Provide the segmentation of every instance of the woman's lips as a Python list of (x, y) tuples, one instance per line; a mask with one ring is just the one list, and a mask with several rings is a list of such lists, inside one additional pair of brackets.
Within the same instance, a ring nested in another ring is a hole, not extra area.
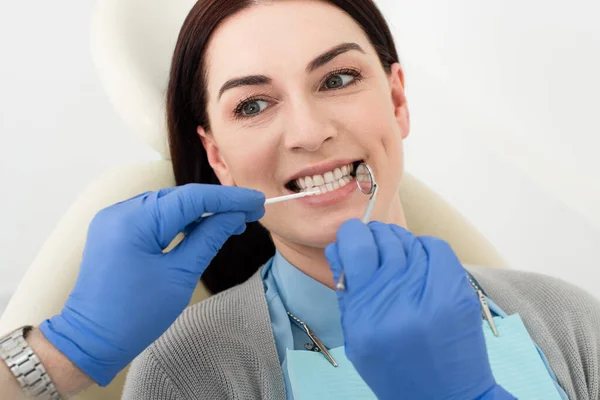
[(334, 204), (342, 201), (352, 193), (358, 189), (354, 178), (351, 182), (344, 186), (334, 190), (326, 192), (326, 193), (309, 196), (304, 197), (293, 201), (301, 202), (303, 205), (314, 206), (326, 206)]

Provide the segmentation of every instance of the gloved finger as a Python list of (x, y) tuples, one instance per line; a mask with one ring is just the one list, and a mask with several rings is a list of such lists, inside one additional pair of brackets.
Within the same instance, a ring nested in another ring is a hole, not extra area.
[[(197, 226), (201, 223), (203, 219), (199, 219), (186, 226), (182, 232), (185, 236), (188, 236), (192, 231), (196, 229)], [(239, 230), (233, 233), (235, 235), (239, 235), (243, 233), (246, 229), (246, 224), (242, 225)]]
[(157, 193), (157, 197), (159, 198), (163, 197), (172, 192), (178, 189), (180, 187), (167, 187), (169, 188), (164, 188), (160, 189)]
[(197, 220), (187, 225), (182, 231), (182, 233), (186, 236), (187, 236), (203, 221), (201, 220)]
[(416, 236), (411, 232), (405, 228), (394, 224), (390, 224), (389, 226), (391, 230), (396, 236), (403, 244), (403, 248), (405, 253), (405, 257), (409, 258), (408, 257), (410, 252), (411, 247), (413, 246), (416, 239)]
[(403, 244), (406, 260), (405, 267), (398, 270), (398, 278), (403, 280), (403, 284), (407, 291), (411, 290), (415, 293), (419, 292), (425, 283), (424, 278), (428, 271), (430, 262), (428, 255), (419, 239), (411, 232), (404, 228), (397, 225), (390, 225), (390, 228)]
[(176, 235), (207, 212), (217, 213), (240, 212), (244, 213), (245, 221), (252, 222), (261, 218), (264, 214), (264, 207), (265, 197), (263, 193), (249, 189), (230, 186), (195, 184), (189, 184), (180, 187), (157, 199), (157, 209), (159, 229), (157, 238), (160, 244), (164, 246), (168, 245)]
[(246, 227), (246, 215), (241, 212), (228, 212), (226, 213), (219, 213), (205, 218), (198, 225), (179, 245), (165, 256), (173, 258), (171, 265), (175, 268), (183, 270), (193, 274), (199, 279), (212, 260), (225, 243), (233, 234), (242, 234)]
[(401, 271), (406, 269), (407, 265), (406, 255), (403, 242), (399, 238), (394, 232), (391, 225), (375, 221), (369, 223), (369, 227), (373, 235), (379, 252), (380, 266), (376, 273), (375, 286), (378, 287), (384, 285), (392, 279), (396, 278), (400, 275)]
[(462, 264), (448, 243), (438, 238), (427, 236), (422, 236), (419, 239), (429, 258), (432, 270), (441, 277), (448, 285), (454, 277), (459, 277), (461, 281), (464, 279), (466, 283), (467, 273)]
[(146, 191), (136, 195), (127, 199), (122, 200), (116, 203), (114, 203), (115, 206), (121, 204), (133, 201), (134, 200), (139, 199), (139, 198), (148, 196), (154, 193), (155, 192), (150, 191)]
[(351, 219), (342, 224), (337, 233), (338, 253), (345, 275), (345, 283), (347, 292), (359, 289), (365, 285), (372, 277), (377, 270), (379, 265), (379, 258), (377, 246), (372, 233), (368, 226), (357, 219)]

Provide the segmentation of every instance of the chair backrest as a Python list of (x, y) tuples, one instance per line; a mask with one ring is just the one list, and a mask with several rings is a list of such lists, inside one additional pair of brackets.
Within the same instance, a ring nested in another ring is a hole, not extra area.
[[(0, 333), (25, 324), (36, 324), (60, 311), (74, 285), (85, 243), (88, 224), (96, 213), (104, 207), (148, 190), (174, 186), (172, 166), (168, 158), (164, 127), (164, 90), (166, 86), (170, 57), (180, 27), (194, 0), (171, 2), (155, 0), (99, 0), (92, 24), (92, 52), (99, 76), (112, 103), (134, 132), (163, 156), (163, 160), (120, 167), (107, 173), (92, 183), (78, 198), (49, 237), (26, 273), (0, 320)], [(408, 173), (401, 186), (400, 194), (406, 211), (407, 222), (414, 233), (438, 236), (449, 242), (464, 263), (501, 267), (505, 267), (505, 262), (495, 249), (470, 223), (423, 183)], [(78, 397), (85, 400), (120, 399), (127, 368), (106, 388), (93, 387)], [(199, 284), (191, 303), (202, 300), (210, 294)]]

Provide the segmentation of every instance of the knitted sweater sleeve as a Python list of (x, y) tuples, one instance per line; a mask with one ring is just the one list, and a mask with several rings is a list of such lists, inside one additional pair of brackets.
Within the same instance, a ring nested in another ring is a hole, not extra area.
[(133, 361), (130, 367), (126, 380), (122, 396), (123, 400), (179, 400), (181, 399), (174, 385), (153, 351), (149, 348)]

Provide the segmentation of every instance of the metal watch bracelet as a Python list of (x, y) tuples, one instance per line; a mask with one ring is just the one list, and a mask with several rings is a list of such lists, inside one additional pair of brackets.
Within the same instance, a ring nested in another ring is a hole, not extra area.
[(25, 326), (18, 329), (6, 336), (0, 338), (0, 356), (7, 365), (17, 380), (24, 394), (29, 398), (40, 400), (60, 400), (60, 396), (42, 364), (25, 339), (26, 335), (32, 330), (32, 326)]

